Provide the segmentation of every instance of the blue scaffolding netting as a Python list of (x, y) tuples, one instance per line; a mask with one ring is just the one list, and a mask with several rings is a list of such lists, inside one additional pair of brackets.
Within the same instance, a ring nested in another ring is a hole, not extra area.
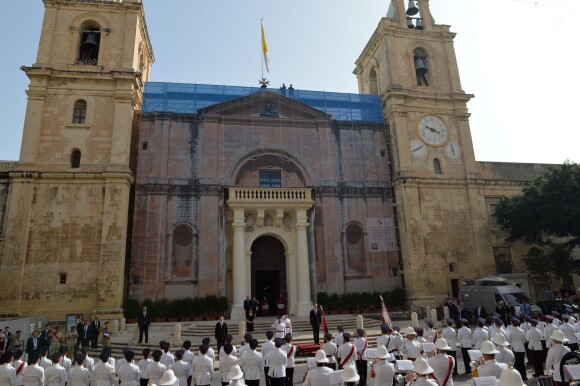
[(185, 114), (197, 114), (199, 110), (209, 106), (219, 104), (266, 90), (290, 98), (331, 115), (336, 121), (355, 122), (370, 122), (384, 124), (380, 98), (374, 95), (370, 95), (316, 91), (294, 89), (294, 90), (282, 89), (217, 85), (191, 84), (156, 82), (148, 82), (145, 86), (143, 109), (143, 113), (166, 112)]

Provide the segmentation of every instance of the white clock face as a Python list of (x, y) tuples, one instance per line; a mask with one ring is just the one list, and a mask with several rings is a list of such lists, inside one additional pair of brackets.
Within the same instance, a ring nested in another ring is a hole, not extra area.
[(411, 154), (413, 158), (422, 159), (427, 155), (427, 145), (420, 140), (418, 139), (414, 139), (410, 141), (410, 148)]
[(447, 129), (445, 123), (440, 119), (434, 116), (428, 115), (423, 117), (419, 123), (419, 133), (422, 139), (427, 143), (435, 146), (444, 144), (447, 138)]
[(461, 156), (461, 148), (459, 144), (455, 141), (451, 140), (446, 144), (444, 149), (446, 154), (449, 159), (459, 159)]

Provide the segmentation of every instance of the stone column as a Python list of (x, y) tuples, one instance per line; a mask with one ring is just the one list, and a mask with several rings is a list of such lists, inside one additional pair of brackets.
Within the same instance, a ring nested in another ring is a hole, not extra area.
[(245, 259), (245, 244), (244, 240), (245, 224), (244, 213), (243, 209), (235, 209), (234, 216), (234, 220), (232, 225), (233, 231), (233, 265), (232, 269), (233, 279), (233, 301), (231, 319), (234, 320), (238, 320), (245, 319), (245, 313), (243, 308), (243, 304), (246, 294), (246, 276), (247, 278)]
[[(310, 275), (308, 253), (307, 232), (308, 224), (306, 220), (306, 216), (305, 211), (299, 211), (299, 215), (297, 217), (296, 232), (297, 246), (296, 251), (297, 277), (294, 283), (290, 283), (290, 285), (298, 285), (298, 300), (296, 310), (297, 316), (302, 317), (309, 316), (309, 313), (313, 305), (310, 296)], [(300, 216), (301, 212), (303, 212), (303, 216)]]

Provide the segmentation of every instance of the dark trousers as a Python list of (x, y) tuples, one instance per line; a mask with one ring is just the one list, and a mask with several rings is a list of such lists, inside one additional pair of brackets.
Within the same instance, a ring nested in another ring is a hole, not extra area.
[(268, 376), (269, 368), (270, 367), (264, 367), (264, 375), (266, 386), (271, 386), (271, 382), (269, 381), (272, 379)]
[(148, 325), (142, 326), (140, 324), (139, 329), (139, 343), (142, 343), (143, 339), (144, 336), (145, 338), (145, 342), (148, 343)]
[(217, 351), (219, 354), (219, 352), (221, 348), (225, 343), (225, 338), (223, 337), (219, 338), (216, 338), (217, 342)]
[(90, 341), (91, 339), (91, 347), (93, 348), (97, 348), (98, 346), (98, 337), (99, 333), (98, 332), (92, 335)]
[[(259, 379), (257, 380), (245, 380), (245, 384), (249, 386), (259, 386), (260, 379), (259, 381)], [(224, 386), (227, 385), (226, 383)]]
[(463, 361), (466, 373), (467, 374), (471, 374), (471, 372), (470, 361), (468, 352), (469, 348), (464, 348), (462, 347), (461, 349)]
[(525, 352), (514, 352), (515, 359), (514, 362), (514, 368), (519, 372), (521, 376), (523, 381), (527, 380), (527, 376), (525, 366)]
[(285, 379), (287, 378), (283, 377), (277, 378), (271, 377), (270, 380), (270, 385), (273, 386), (285, 386)]
[(149, 379), (145, 379), (141, 378), (140, 381), (140, 386), (147, 386), (149, 382)]
[(531, 353), (533, 366), (534, 370), (533, 375), (537, 377), (543, 375), (543, 350), (530, 350)]
[(457, 367), (458, 366), (457, 362), (457, 358), (456, 351), (446, 351), (446, 354), (449, 355), (454, 358), (455, 366), (453, 371), (453, 375), (457, 375), (458, 374)]
[(319, 327), (317, 326), (312, 326), (313, 335), (314, 343), (318, 345), (319, 343)]
[(547, 355), (547, 353), (546, 340), (541, 340), (543, 355), (542, 359), (544, 363), (545, 362)]
[(531, 351), (528, 347), (529, 342), (525, 342), (524, 347), (525, 347), (525, 351), (527, 360), (527, 363), (532, 364), (532, 358)]
[(356, 360), (356, 365), (357, 371), (360, 377), (360, 379), (358, 385), (360, 386), (364, 386), (366, 385), (367, 377), (367, 360), (362, 360), (358, 359), (360, 360)]
[(286, 370), (285, 385), (288, 386), (293, 386), (293, 385), (294, 367), (287, 367)]

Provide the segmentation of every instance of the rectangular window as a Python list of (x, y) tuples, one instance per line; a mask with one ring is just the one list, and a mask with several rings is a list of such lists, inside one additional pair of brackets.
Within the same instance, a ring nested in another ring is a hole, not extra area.
[(265, 188), (277, 188), (281, 187), (281, 170), (261, 170), (260, 173), (260, 187)]
[(75, 107), (73, 117), (73, 124), (84, 124), (86, 119), (86, 106), (85, 108), (81, 108)]

